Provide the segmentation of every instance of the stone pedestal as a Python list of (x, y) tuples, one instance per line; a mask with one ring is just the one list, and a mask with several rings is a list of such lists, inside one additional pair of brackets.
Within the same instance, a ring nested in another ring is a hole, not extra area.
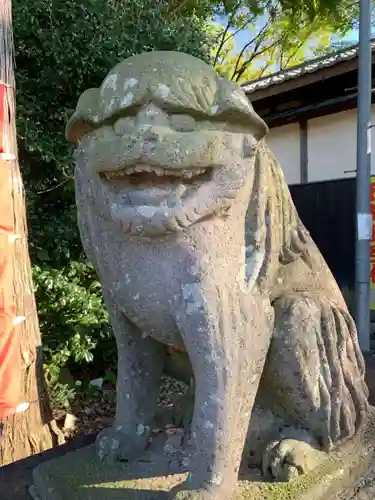
[[(167, 499), (167, 493), (172, 487), (185, 479), (187, 473), (179, 465), (181, 458), (178, 451), (173, 453), (162, 437), (153, 442), (142, 458), (131, 464), (125, 462), (110, 466), (103, 465), (96, 459), (94, 446), (89, 446), (42, 464), (34, 470), (31, 492), (36, 500), (144, 500)], [(289, 483), (271, 483), (263, 481), (259, 470), (244, 468), (241, 472), (236, 499), (258, 500), (369, 500), (374, 498), (375, 488), (374, 484), (375, 474), (375, 418), (373, 412), (365, 429), (356, 439), (348, 443), (338, 452), (334, 453), (312, 472)]]

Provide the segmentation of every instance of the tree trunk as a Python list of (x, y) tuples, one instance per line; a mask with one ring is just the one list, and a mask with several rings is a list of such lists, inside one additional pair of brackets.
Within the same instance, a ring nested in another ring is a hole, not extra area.
[[(0, 197), (0, 289), (0, 345), (0, 393), (11, 395), (15, 401), (28, 403), (29, 407), (25, 411), (16, 413), (9, 411), (3, 423), (2, 435), (0, 439), (0, 466), (45, 450), (61, 442), (60, 434), (52, 417), (45, 387), (40, 334), (32, 282), (30, 259), (28, 251), (26, 214), (24, 190), (17, 155), (15, 116), (15, 88), (13, 56), (14, 52), (12, 32), (11, 0), (0, 0), (0, 81), (5, 99), (4, 113), (0, 125), (0, 183), (2, 193)], [(13, 311), (10, 319), (11, 329), (4, 326), (9, 319), (9, 311)]]

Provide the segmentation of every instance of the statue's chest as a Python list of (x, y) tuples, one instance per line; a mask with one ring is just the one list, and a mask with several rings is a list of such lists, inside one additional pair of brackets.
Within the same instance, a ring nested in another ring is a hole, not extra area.
[(112, 242), (110, 246), (103, 241), (100, 247), (101, 259), (98, 259), (99, 264), (98, 270), (102, 284), (113, 298), (118, 306), (123, 312), (143, 333), (151, 336), (162, 343), (181, 348), (182, 343), (175, 320), (177, 312), (176, 307), (181, 290), (181, 283), (183, 279), (183, 263), (174, 258), (170, 255), (166, 258), (157, 251), (151, 252), (136, 245), (116, 245)]

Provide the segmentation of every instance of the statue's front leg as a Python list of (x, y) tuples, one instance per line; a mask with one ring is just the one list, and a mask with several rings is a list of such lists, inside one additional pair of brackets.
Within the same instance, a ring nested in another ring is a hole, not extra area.
[(189, 473), (187, 481), (170, 494), (177, 499), (212, 499), (223, 500), (229, 498), (235, 488), (251, 412), (270, 342), (273, 319), (272, 310), (266, 299), (243, 297), (239, 291), (212, 286), (207, 292), (198, 283), (188, 285), (183, 292), (183, 303), (178, 309), (177, 321), (193, 368), (195, 381), (195, 401), (189, 449)]
[(101, 460), (110, 463), (120, 459), (133, 459), (141, 455), (147, 445), (150, 428), (155, 414), (162, 370), (165, 356), (165, 346), (149, 337), (144, 338), (138, 328), (119, 310), (117, 306), (103, 289), (103, 294), (109, 313), (112, 326), (115, 334), (118, 354), (118, 363), (115, 424), (110, 428), (105, 429), (99, 434), (96, 442), (98, 455)]

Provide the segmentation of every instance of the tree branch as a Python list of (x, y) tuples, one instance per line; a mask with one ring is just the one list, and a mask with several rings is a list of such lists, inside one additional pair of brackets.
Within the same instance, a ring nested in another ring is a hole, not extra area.
[(287, 68), (289, 63), (297, 53), (304, 44), (306, 40), (307, 39), (305, 39), (297, 45), (297, 46), (293, 52), (289, 54), (288, 58), (286, 60), (284, 65), (283, 60), (283, 56), (281, 53), (280, 58), (279, 65), (279, 69), (282, 70)]
[(310, 28), (304, 37), (298, 44), (294, 51), (290, 54), (289, 55), (284, 65), (283, 62), (283, 57), (281, 54), (280, 61), (280, 70), (281, 70), (285, 69), (288, 65), (289, 63), (305, 43), (312, 34), (314, 30), (314, 28), (312, 24)]
[(235, 7), (234, 7), (232, 12), (228, 19), (228, 21), (226, 27), (221, 36), (221, 40), (220, 42), (214, 58), (213, 65), (214, 66), (217, 64), (220, 54), (223, 48), (226, 43), (230, 38), (226, 39), (226, 36), (232, 24), (236, 11), (240, 4), (240, 2), (238, 2)]
[(219, 59), (220, 54), (226, 42), (225, 39), (225, 37), (229, 30), (230, 26), (230, 22), (229, 19), (226, 27), (221, 36), (221, 40), (217, 49), (216, 52), (213, 63), (213, 66), (217, 66), (216, 65)]
[(268, 61), (264, 67), (262, 69), (259, 75), (258, 74), (258, 79), (262, 78), (264, 74), (269, 67), (270, 66), (270, 62)]
[(268, 45), (258, 52), (254, 52), (252, 56), (246, 61), (243, 63), (240, 69), (233, 73), (232, 78), (233, 79), (234, 79), (237, 83), (247, 68), (249, 64), (253, 61), (255, 57), (257, 57), (261, 55), (268, 50), (276, 46), (278, 42), (278, 40), (275, 41), (275, 42), (269, 45)]
[[(257, 51), (260, 45), (264, 39), (264, 35), (270, 24), (269, 20), (258, 33), (254, 38), (244, 45), (239, 54), (237, 57), (236, 63), (233, 72), (231, 79), (234, 79), (234, 77), (238, 70), (239, 64), (246, 50), (257, 40), (255, 47), (254, 53), (253, 54)], [(254, 57), (258, 54), (256, 54), (251, 57), (250, 61), (254, 59)]]
[(229, 35), (225, 40), (224, 44), (228, 42), (229, 40), (235, 36), (244, 29), (255, 20), (256, 16), (253, 16), (249, 19), (237, 29), (229, 34)]

